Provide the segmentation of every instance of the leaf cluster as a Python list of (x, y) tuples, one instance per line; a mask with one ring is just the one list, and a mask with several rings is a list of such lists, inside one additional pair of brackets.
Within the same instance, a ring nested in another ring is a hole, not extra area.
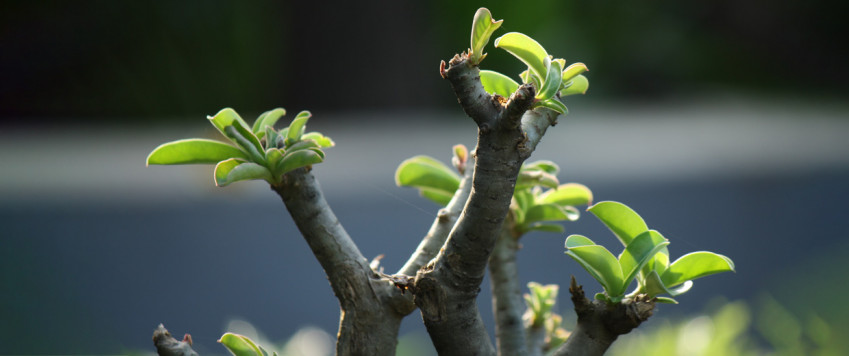
[[(685, 293), (693, 286), (692, 280), (717, 273), (735, 270), (734, 264), (728, 257), (711, 252), (703, 251), (691, 252), (670, 263), (668, 245), (669, 241), (656, 230), (650, 230), (644, 221), (634, 210), (619, 202), (605, 201), (592, 206), (588, 210), (613, 232), (625, 248), (617, 258), (606, 248), (581, 235), (570, 235), (566, 240), (566, 254), (573, 258), (603, 286), (604, 292), (596, 295), (596, 299), (604, 300), (613, 303), (618, 303), (638, 295), (653, 297), (664, 294), (671, 297), (657, 297), (660, 302), (677, 303), (672, 297)], [(626, 289), (636, 279), (638, 286), (632, 293), (625, 295)]]
[(259, 116), (251, 127), (231, 108), (225, 108), (213, 116), (208, 117), (210, 122), (230, 143), (200, 138), (177, 140), (160, 145), (151, 152), (147, 158), (147, 164), (166, 165), (189, 164), (215, 164), (214, 179), (217, 186), (225, 186), (236, 181), (262, 179), (272, 184), (279, 183), (283, 175), (293, 170), (323, 162), (325, 155), (322, 149), (334, 146), (334, 141), (318, 132), (304, 133), (306, 124), (312, 115), (309, 111), (302, 111), (295, 117), (289, 126), (278, 131), (272, 127), (286, 113), (284, 109), (278, 108), (265, 112)]

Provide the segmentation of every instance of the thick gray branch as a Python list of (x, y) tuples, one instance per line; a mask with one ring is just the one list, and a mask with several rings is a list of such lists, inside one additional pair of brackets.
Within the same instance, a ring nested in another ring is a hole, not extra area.
[(572, 299), (578, 318), (577, 326), (564, 344), (558, 349), (554, 355), (561, 356), (602, 356), (619, 335), (625, 334), (637, 327), (652, 315), (655, 304), (654, 300), (639, 296), (634, 300), (622, 303), (612, 304), (597, 300), (591, 301), (585, 297), (582, 287), (578, 285), (573, 275), (569, 291), (572, 295)]
[(317, 181), (307, 169), (299, 169), (285, 175), (281, 183), (272, 187), (281, 197), (298, 228), (327, 275), (332, 288), (340, 304), (342, 314), (337, 342), (337, 355), (394, 355), (401, 318), (413, 311), (415, 306), (397, 297), (402, 293), (391, 282), (372, 271), (368, 262), (360, 252), (325, 201)]
[(493, 308), (496, 324), (495, 330), (498, 355), (511, 356), (528, 355), (528, 350), (525, 335), (525, 329), (522, 317), (525, 306), (522, 296), (518, 275), (517, 254), (519, 247), (518, 236), (512, 233), (508, 221), (501, 230), (489, 263), (490, 278), (492, 291)]

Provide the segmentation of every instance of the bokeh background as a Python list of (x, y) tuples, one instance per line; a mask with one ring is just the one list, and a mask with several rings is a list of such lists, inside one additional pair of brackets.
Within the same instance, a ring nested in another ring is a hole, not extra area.
[[(439, 62), (468, 47), (471, 18), (478, 6), (486, 6), (505, 24), (494, 36), (516, 30), (536, 38), (552, 55), (588, 64), (591, 86), (587, 96), (567, 98), (570, 114), (549, 132), (532, 159), (552, 159), (562, 167), (560, 180), (586, 183), (600, 200), (619, 200), (631, 206), (671, 241), (672, 255), (705, 249), (726, 254), (737, 262), (738, 272), (699, 280), (678, 306), (663, 306), (641, 332), (722, 307), (724, 300), (747, 302), (758, 320), (761, 305), (782, 305), (803, 330), (811, 319), (830, 326), (832, 343), (847, 339), (849, 312), (842, 301), (848, 290), (844, 262), (849, 249), (849, 215), (844, 204), (849, 198), (849, 50), (845, 40), (847, 4), (839, 2), (482, 1), (374, 2), (210, 1), (3, 1), (0, 7), (0, 354), (109, 354), (151, 351), (150, 333), (160, 321), (176, 334), (191, 332), (199, 352), (224, 354), (215, 341), (234, 319), (246, 320), (272, 340), (284, 340), (310, 324), (334, 335), (339, 309), (323, 274), (277, 198), (262, 182), (244, 182), (225, 188), (213, 187), (210, 167), (144, 167), (144, 157), (160, 143), (186, 137), (216, 137), (205, 116), (231, 106), (249, 119), (273, 107), (313, 111), (309, 129), (323, 132), (338, 143), (315, 172), (338, 216), (368, 257), (386, 254), (381, 264), (393, 271), (402, 265), (432, 221), (438, 207), (393, 184), (394, 168), (404, 159), (422, 153), (448, 161), (452, 144), (474, 145), (475, 128), (456, 103), (449, 86), (437, 73)], [(520, 260), (523, 280), (565, 285), (572, 273), (591, 290), (601, 289), (561, 251), (565, 236), (534, 234), (524, 237)], [(489, 45), (483, 67), (514, 75), (524, 69), (513, 57)], [(615, 239), (589, 215), (566, 229), (615, 246)], [(424, 356), (431, 353), (417, 312), (405, 320), (402, 331)], [(765, 330), (752, 322), (752, 341), (767, 349), (776, 347)], [(485, 285), (480, 304), (490, 322), (488, 295)], [(570, 319), (569, 300), (562, 296), (560, 311)]]

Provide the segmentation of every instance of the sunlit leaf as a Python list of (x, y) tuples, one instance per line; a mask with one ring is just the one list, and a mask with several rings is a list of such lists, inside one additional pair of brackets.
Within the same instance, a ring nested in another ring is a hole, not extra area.
[(480, 79), (485, 91), (491, 94), (498, 94), (508, 99), (518, 88), (519, 84), (509, 77), (501, 73), (489, 70), (480, 70)]
[(286, 145), (289, 146), (300, 140), (301, 140), (307, 122), (312, 115), (310, 112), (305, 110), (300, 112), (292, 122), (289, 127), (287, 134), (286, 141)]
[(218, 163), (215, 168), (214, 175), (216, 186), (223, 187), (237, 181), (263, 179), (271, 182), (272, 178), (271, 173), (266, 167), (252, 162), (243, 162), (234, 159), (230, 159)]
[(524, 34), (516, 32), (511, 32), (502, 36), (495, 40), (495, 47), (504, 49), (526, 64), (535, 75), (539, 78), (545, 78), (547, 73), (548, 66), (545, 61), (550, 60), (546, 51), (540, 44), (531, 38)]
[(265, 133), (265, 126), (273, 127), (280, 118), (286, 114), (285, 109), (281, 108), (275, 108), (275, 109), (267, 111), (260, 115), (254, 123), (252, 130), (260, 139)]
[(186, 164), (213, 164), (229, 158), (236, 158), (247, 159), (246, 154), (238, 148), (228, 144), (218, 141), (203, 139), (184, 139), (163, 144), (154, 149), (149, 155), (146, 160), (147, 164), (165, 165)]
[(560, 63), (557, 61), (551, 61), (546, 78), (542, 86), (536, 96), (536, 99), (541, 100), (545, 100), (554, 97), (556, 93), (560, 90), (561, 86), (562, 73), (561, 72), (562, 68)]
[(559, 171), (559, 166), (555, 163), (551, 161), (547, 160), (541, 160), (530, 163), (523, 166), (522, 169), (535, 170), (541, 170), (551, 174), (556, 175)]
[(714, 253), (705, 251), (699, 251), (687, 254), (681, 257), (671, 264), (661, 276), (661, 279), (667, 288), (675, 286), (686, 281), (718, 273), (731, 271), (735, 270), (734, 264), (728, 257)]
[(535, 186), (539, 186), (551, 188), (554, 188), (558, 186), (559, 182), (555, 175), (542, 170), (532, 169), (522, 169), (517, 177), (516, 185), (516, 189), (520, 189)]
[(307, 149), (290, 152), (287, 152), (277, 167), (276, 175), (281, 176), (293, 170), (322, 162), (323, 160), (322, 156), (313, 150)]
[(211, 123), (225, 136), (245, 150), (254, 160), (263, 161), (264, 159), (260, 153), (263, 149), (257, 137), (248, 127), (244, 120), (231, 108), (224, 108), (218, 112), (215, 116), (208, 117)]
[(568, 236), (565, 242), (565, 248), (570, 249), (576, 247), (595, 245), (595, 243), (590, 239), (582, 235), (573, 234), (573, 235)]
[(318, 143), (320, 147), (325, 148), (332, 147), (336, 145), (329, 137), (325, 136), (318, 132), (310, 132), (304, 134), (301, 138), (301, 140), (312, 140)]
[(419, 189), (419, 192), (421, 196), (442, 206), (446, 206), (450, 201), (453, 197), (453, 194), (449, 194), (444, 191), (438, 190)]
[(625, 247), (638, 235), (648, 230), (648, 228), (643, 219), (633, 210), (622, 203), (611, 201), (606, 201), (595, 204), (587, 210), (592, 213), (617, 236)]
[(619, 262), (624, 276), (623, 281), (627, 288), (643, 267), (664, 247), (670, 243), (664, 240), (658, 241), (652, 237), (652, 231), (646, 231), (632, 240), (619, 257)]
[[(614, 255), (603, 246), (592, 244), (584, 244), (579, 246), (571, 247), (565, 253), (574, 259), (598, 281), (602, 285), (613, 302), (618, 302), (624, 294), (623, 277), (621, 268), (618, 261)], [(577, 239), (581, 242), (586, 242), (587, 238), (579, 235), (571, 235), (566, 242), (567, 247), (571, 245), (577, 245), (574, 243), (570, 244), (570, 239)]]
[(568, 206), (573, 206), (588, 205), (592, 203), (593, 195), (589, 188), (579, 183), (567, 183), (557, 187), (556, 189), (551, 189), (540, 195), (536, 200), (540, 203), (550, 203)]
[(577, 94), (585, 94), (588, 89), (589, 85), (589, 81), (585, 76), (581, 75), (577, 75), (569, 81), (564, 83), (563, 85), (565, 88), (560, 91), (560, 97), (564, 97)]
[(475, 14), (472, 27), (471, 36), (471, 47), (470, 60), (473, 65), (479, 64), (485, 56), (483, 52), (484, 47), (488, 43), (492, 33), (500, 27), (503, 20), (494, 21), (489, 10), (485, 8), (479, 8)]
[(564, 115), (568, 114), (568, 108), (561, 102), (556, 98), (553, 97), (545, 100), (536, 101), (533, 106), (534, 108), (539, 107), (544, 107), (552, 110), (560, 114)]
[(237, 356), (265, 356), (262, 349), (254, 342), (246, 336), (227, 332), (218, 341), (234, 355)]
[(566, 84), (573, 79), (578, 75), (588, 71), (588, 67), (583, 63), (578, 62), (572, 64), (567, 67), (562, 72), (562, 84)]
[(428, 156), (417, 156), (406, 160), (401, 163), (396, 171), (395, 180), (397, 185), (422, 189), (440, 191), (448, 195), (453, 195), (459, 186), (460, 178), (454, 171), (441, 162)]

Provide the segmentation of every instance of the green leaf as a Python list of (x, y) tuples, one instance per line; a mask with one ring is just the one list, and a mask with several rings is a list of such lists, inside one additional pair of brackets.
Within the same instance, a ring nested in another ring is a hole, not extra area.
[(310, 112), (305, 110), (300, 112), (292, 122), (289, 127), (286, 140), (286, 146), (292, 145), (301, 139), (304, 132), (305, 126), (307, 122), (312, 115)]
[(578, 211), (572, 207), (562, 206), (555, 204), (542, 204), (531, 206), (527, 211), (523, 223), (528, 224), (541, 221), (574, 221), (578, 219), (579, 215)]
[(539, 78), (545, 78), (548, 71), (548, 65), (545, 61), (550, 60), (548, 55), (544, 48), (536, 41), (524, 34), (516, 32), (511, 32), (502, 36), (495, 40), (495, 47), (503, 49), (510, 53), (526, 64), (527, 64), (532, 73)]
[(611, 201), (606, 201), (595, 204), (587, 210), (592, 213), (617, 236), (625, 247), (638, 235), (648, 230), (648, 228), (643, 219), (633, 210), (622, 203)]
[(523, 224), (525, 218), (525, 214), (528, 209), (534, 204), (534, 196), (530, 189), (525, 189), (520, 189), (514, 190), (513, 200), (512, 201), (516, 203), (513, 205), (511, 201), (511, 209), (514, 213), (515, 217), (515, 222), (519, 225)]
[(576, 247), (596, 245), (593, 241), (586, 237), (582, 235), (573, 234), (573, 235), (568, 236), (565, 242), (565, 248), (570, 249)]
[(335, 146), (335, 142), (330, 138), (325, 136), (318, 132), (310, 132), (304, 134), (301, 138), (301, 140), (312, 140), (317, 142), (321, 148), (327, 148)]
[(443, 194), (453, 196), (459, 186), (460, 178), (454, 171), (441, 162), (437, 160), (427, 156), (420, 155), (407, 159), (400, 164), (395, 174), (395, 181), (398, 186), (411, 187), (417, 188), (421, 190), (430, 190), (442, 192)]
[(545, 81), (537, 94), (536, 99), (543, 101), (554, 97), (561, 87), (562, 73), (561, 74), (562, 67), (559, 61), (551, 61), (548, 70)]
[[(578, 235), (572, 235), (567, 238), (566, 245), (568, 249), (565, 253), (573, 258), (603, 286), (612, 302), (619, 302), (624, 294), (624, 290), (622, 270), (618, 261), (614, 255), (604, 247), (593, 243), (588, 238)], [(570, 243), (570, 239), (575, 239), (580, 241)], [(593, 244), (584, 244), (588, 241)], [(569, 248), (570, 244), (575, 247)]]
[(479, 64), (485, 57), (483, 49), (488, 42), (493, 32), (501, 26), (503, 20), (493, 21), (490, 11), (485, 8), (479, 8), (475, 14), (472, 27), (471, 36), (471, 47), (470, 60), (473, 65)]
[(314, 151), (309, 149), (299, 150), (291, 152), (287, 152), (280, 162), (277, 168), (276, 175), (281, 176), (296, 169), (314, 164), (320, 163), (324, 160), (321, 155)]
[(160, 165), (191, 164), (213, 164), (229, 158), (236, 158), (247, 159), (246, 154), (240, 149), (228, 144), (219, 141), (203, 139), (184, 139), (163, 144), (154, 149), (149, 155), (146, 160), (147, 165), (153, 164)]
[(578, 75), (588, 71), (588, 67), (582, 63), (578, 62), (570, 65), (564, 69), (561, 76), (562, 78), (562, 84), (564, 85), (575, 78)]
[(214, 171), (214, 176), (217, 187), (223, 187), (237, 181), (261, 179), (271, 182), (272, 178), (270, 171), (265, 167), (256, 163), (250, 162), (244, 162), (234, 159), (228, 159), (217, 164)]
[(681, 257), (671, 264), (661, 276), (661, 280), (667, 288), (675, 286), (683, 282), (722, 272), (735, 271), (734, 263), (728, 257), (714, 253), (705, 251), (700, 251), (687, 254)]
[(666, 297), (656, 297), (656, 301), (659, 303), (670, 304), (678, 304), (678, 303), (675, 299)]
[(542, 107), (550, 109), (560, 114), (564, 115), (568, 114), (568, 108), (561, 102), (556, 98), (553, 97), (545, 100), (536, 101), (533, 105), (533, 108)]
[(564, 87), (560, 92), (560, 97), (564, 97), (577, 94), (585, 94), (588, 89), (589, 85), (588, 79), (582, 75), (578, 75), (568, 82), (564, 82)]
[(541, 160), (530, 163), (523, 166), (522, 169), (533, 170), (541, 170), (548, 173), (555, 175), (559, 173), (559, 166), (555, 163), (551, 161), (545, 160)]
[(509, 77), (501, 73), (489, 70), (480, 70), (480, 79), (485, 91), (491, 94), (498, 94), (508, 99), (518, 88), (519, 84)]
[(267, 164), (268, 169), (272, 172), (276, 172), (284, 155), (284, 153), (281, 149), (275, 148), (270, 148), (266, 150)]
[(554, 188), (558, 186), (559, 182), (555, 175), (542, 170), (532, 169), (522, 169), (517, 177), (516, 185), (515, 189), (522, 189), (535, 186), (540, 186), (550, 188)]
[[(226, 137), (244, 149), (247, 153), (251, 154), (253, 159), (262, 161), (260, 153), (263, 149), (257, 137), (248, 127), (244, 120), (231, 108), (224, 108), (214, 116), (208, 118), (215, 127)], [(257, 155), (257, 157), (252, 156)]]
[(664, 239), (659, 241), (655, 239), (651, 231), (646, 231), (633, 239), (619, 257), (619, 261), (624, 277), (623, 282), (627, 288), (643, 267), (662, 249), (670, 243)]
[(260, 139), (265, 133), (265, 126), (273, 127), (280, 118), (286, 114), (285, 109), (281, 108), (276, 108), (272, 110), (267, 111), (260, 115), (254, 123), (252, 130)]
[(545, 204), (556, 204), (564, 206), (572, 206), (587, 205), (592, 203), (593, 195), (589, 188), (579, 183), (567, 183), (556, 187), (558, 188), (546, 191), (537, 198), (537, 202)]
[(278, 146), (279, 134), (270, 126), (266, 126), (265, 135), (264, 134), (266, 141), (266, 148), (279, 148)]
[(218, 341), (234, 355), (237, 356), (265, 356), (262, 349), (246, 336), (227, 332)]
[(442, 206), (446, 206), (450, 201), (453, 197), (453, 194), (449, 194), (444, 191), (424, 189), (420, 189), (419, 192), (421, 196)]

